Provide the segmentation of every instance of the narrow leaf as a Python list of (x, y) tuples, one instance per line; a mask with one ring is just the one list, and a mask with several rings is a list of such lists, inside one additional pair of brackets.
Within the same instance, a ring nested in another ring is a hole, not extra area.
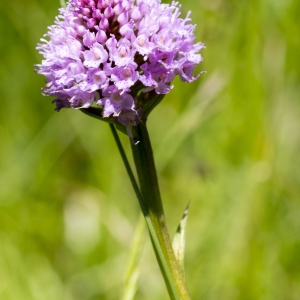
[(186, 239), (186, 228), (188, 215), (189, 205), (187, 205), (176, 232), (174, 236), (172, 244), (175, 256), (182, 270), (182, 274), (184, 274), (184, 255)]

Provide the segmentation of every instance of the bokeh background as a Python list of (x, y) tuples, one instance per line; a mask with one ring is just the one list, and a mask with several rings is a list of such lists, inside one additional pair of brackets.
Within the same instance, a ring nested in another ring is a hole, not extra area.
[[(219, 0), (181, 0), (183, 15), (191, 9), (193, 22), (197, 24), (197, 40), (205, 43), (204, 58), (197, 71), (207, 70), (195, 83), (185, 84), (176, 80), (174, 89), (152, 113), (148, 125), (152, 140), (169, 228), (173, 234), (186, 205), (190, 202), (186, 251), (186, 280), (193, 299), (294, 300), (300, 299), (300, 61), (300, 39), (299, 28), (300, 2), (296, 0), (231, 1)], [(124, 275), (139, 216), (139, 207), (108, 126), (77, 111), (66, 110), (56, 113), (50, 99), (40, 95), (45, 78), (34, 73), (32, 66), (42, 60), (34, 47), (52, 23), (60, 5), (59, 0), (0, 1), (0, 4), (0, 246), (0, 300), (71, 300), (122, 299)], [(167, 293), (146, 235), (141, 251), (137, 293), (134, 299), (167, 299)], [(122, 135), (123, 146), (129, 151), (129, 141)]]

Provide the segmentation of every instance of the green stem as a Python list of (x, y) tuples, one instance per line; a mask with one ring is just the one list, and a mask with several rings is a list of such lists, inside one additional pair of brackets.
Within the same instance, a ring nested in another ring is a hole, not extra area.
[[(131, 147), (138, 176), (143, 205), (144, 215), (150, 218), (155, 234), (154, 236), (150, 234), (158, 262), (160, 266), (171, 299), (182, 300), (188, 300), (190, 299), (180, 267), (176, 259), (173, 251), (170, 237), (168, 231), (163, 208), (159, 189), (156, 171), (152, 149), (147, 129), (145, 124), (141, 123), (134, 127), (135, 133), (139, 140), (139, 143), (135, 144), (131, 143)], [(159, 243), (159, 247), (154, 244)]]

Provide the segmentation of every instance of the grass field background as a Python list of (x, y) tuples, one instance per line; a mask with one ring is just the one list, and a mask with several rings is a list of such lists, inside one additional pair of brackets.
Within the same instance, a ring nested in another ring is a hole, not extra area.
[[(300, 41), (299, 26), (300, 2), (295, 0), (233, 1), (218, 0), (204, 1), (183, 0), (182, 5), (183, 16), (192, 9), (192, 19), (197, 25), (197, 40), (206, 43), (206, 49), (202, 51), (204, 61), (197, 70), (207, 70), (194, 84), (184, 84), (175, 79), (175, 87), (151, 115), (148, 123), (158, 169), (162, 195), (170, 231), (174, 232), (186, 205), (190, 202), (186, 251), (186, 280), (193, 300), (300, 300)], [(60, 5), (59, 1), (0, 1), (0, 91), (1, 95), (0, 124), (0, 300), (106, 300), (121, 299), (125, 269), (139, 216), (138, 204), (107, 125), (86, 116), (76, 110), (66, 110), (56, 113), (50, 99), (40, 95), (45, 79), (33, 72), (33, 65), (42, 61), (34, 47), (52, 23)], [(141, 264), (137, 293), (134, 299), (152, 300), (167, 299), (167, 293), (147, 236), (140, 259)], [(130, 142), (122, 135), (122, 140), (130, 157)]]

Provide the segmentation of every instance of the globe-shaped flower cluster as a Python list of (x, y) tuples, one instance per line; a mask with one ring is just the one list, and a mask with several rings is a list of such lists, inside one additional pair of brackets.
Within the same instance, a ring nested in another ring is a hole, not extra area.
[(195, 25), (189, 24), (190, 19), (188, 14), (185, 19), (179, 18), (180, 12), (180, 7), (176, 1), (171, 4), (163, 4), (158, 0), (70, 0), (65, 8), (60, 8), (60, 14), (55, 21), (55, 25), (49, 27), (49, 31), (46, 35), (49, 40), (41, 39), (42, 43), (38, 44), (37, 48), (44, 57), (42, 63), (36, 66), (37, 72), (45, 76), (47, 83), (43, 90), (45, 95), (55, 96), (56, 111), (64, 107), (87, 108), (94, 104), (98, 105), (101, 109), (103, 117), (111, 118), (126, 126), (136, 125), (141, 119), (144, 104), (155, 95), (168, 93), (173, 87), (171, 83), (175, 75), (179, 75), (183, 82), (192, 82), (200, 75), (192, 76), (193, 69), (202, 59), (198, 51), (205, 46), (201, 43), (194, 44), (194, 33)]

